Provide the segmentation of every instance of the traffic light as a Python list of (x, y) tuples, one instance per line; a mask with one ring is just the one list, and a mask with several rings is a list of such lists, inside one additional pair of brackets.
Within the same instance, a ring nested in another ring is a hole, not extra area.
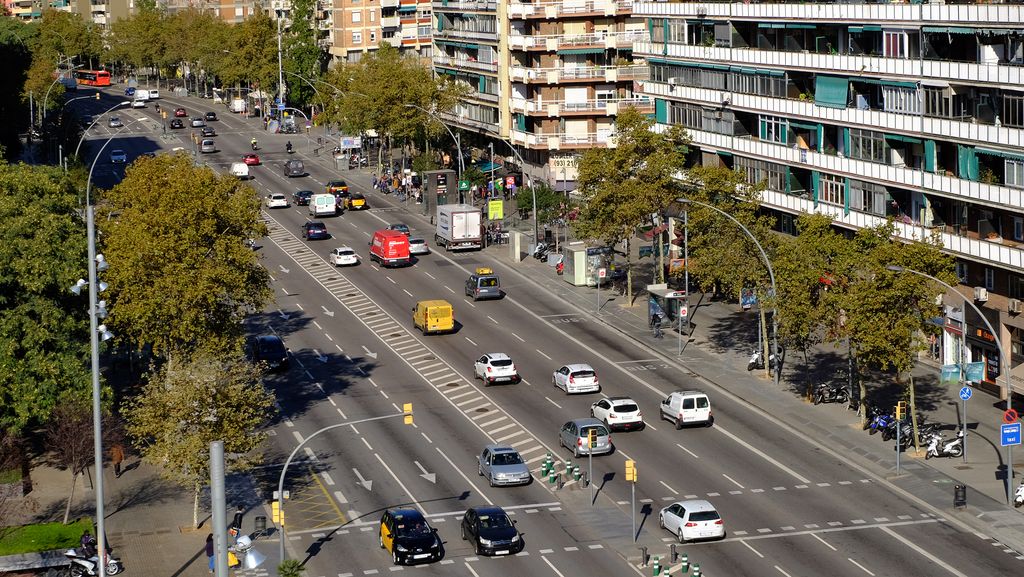
[(631, 482), (637, 482), (637, 470), (635, 466), (635, 462), (632, 460), (625, 460), (625, 480)]
[(897, 420), (902, 420), (906, 415), (906, 411), (907, 405), (906, 401), (898, 401), (895, 410), (895, 416)]
[(588, 430), (588, 446), (592, 449), (596, 444), (597, 436), (597, 432), (596, 428), (592, 428)]
[(404, 420), (404, 424), (409, 425), (414, 424), (413, 418), (413, 414), (412, 403), (404, 403), (403, 406)]
[(279, 501), (272, 501), (272, 521), (279, 526), (284, 526), (283, 515), (282, 511), (280, 509), (280, 505)]

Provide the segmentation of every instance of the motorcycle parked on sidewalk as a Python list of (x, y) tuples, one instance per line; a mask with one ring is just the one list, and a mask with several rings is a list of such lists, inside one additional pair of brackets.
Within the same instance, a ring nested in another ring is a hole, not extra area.
[(532, 254), (533, 257), (539, 260), (543, 260), (547, 254), (550, 250), (550, 246), (545, 242), (540, 242), (535, 248)]
[[(765, 369), (763, 352), (759, 349), (755, 349), (752, 353), (747, 366), (747, 371), (760, 370)], [(776, 355), (773, 353), (769, 355), (769, 368), (773, 373), (778, 363), (776, 361)]]
[(928, 436), (928, 445), (925, 457), (927, 459), (934, 457), (959, 457), (963, 455), (963, 443), (964, 433), (962, 427), (953, 439), (945, 439), (937, 432), (931, 432)]
[[(99, 558), (95, 551), (81, 547), (67, 550), (64, 555), (70, 560), (69, 573), (72, 577), (79, 577), (97, 575), (99, 574), (98, 566)], [(120, 559), (109, 554), (105, 556), (105, 575), (115, 575), (121, 573), (124, 569)]]
[(865, 428), (871, 436), (886, 429), (894, 417), (891, 413), (887, 413), (875, 406), (871, 406), (866, 410), (867, 420)]
[(821, 383), (814, 388), (813, 393), (813, 401), (815, 405), (823, 403), (849, 403), (850, 398), (849, 393), (846, 387), (823, 383)]

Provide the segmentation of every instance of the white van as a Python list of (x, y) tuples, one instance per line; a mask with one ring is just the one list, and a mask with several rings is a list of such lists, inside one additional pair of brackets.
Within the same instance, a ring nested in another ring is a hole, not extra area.
[(231, 164), (230, 171), (232, 175), (237, 177), (242, 180), (250, 179), (250, 170), (248, 165), (243, 162), (235, 162)]
[(149, 99), (153, 100), (161, 98), (160, 97), (160, 95), (159, 90), (155, 89), (150, 89), (149, 92)]
[(333, 216), (337, 214), (337, 203), (334, 194), (316, 194), (311, 197), (309, 204), (309, 215), (313, 217), (326, 216)]
[(675, 424), (676, 429), (681, 429), (684, 424), (692, 424), (696, 423), (710, 426), (713, 422), (710, 400), (704, 392), (695, 390), (673, 392), (661, 403), (660, 410), (661, 418), (671, 421)]
[(141, 89), (136, 89), (134, 99), (138, 101), (145, 101), (149, 100), (151, 96), (149, 90)]

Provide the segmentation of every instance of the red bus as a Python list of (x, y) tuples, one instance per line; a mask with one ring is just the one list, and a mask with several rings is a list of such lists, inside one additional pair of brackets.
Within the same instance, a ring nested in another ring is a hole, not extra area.
[(105, 87), (111, 85), (110, 72), (105, 70), (75, 70), (75, 77), (78, 84), (83, 85)]

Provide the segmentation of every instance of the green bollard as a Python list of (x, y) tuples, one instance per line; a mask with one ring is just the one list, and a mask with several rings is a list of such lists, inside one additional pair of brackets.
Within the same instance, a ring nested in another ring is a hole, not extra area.
[(653, 563), (652, 567), (653, 575), (656, 577), (661, 574), (661, 570), (660, 559), (656, 556)]
[(700, 567), (698, 563), (694, 563), (693, 566), (693, 577), (699, 577), (701, 576), (701, 572)]
[(547, 461), (543, 462), (540, 470), (540, 474), (542, 477), (547, 476), (549, 468), (549, 465)]
[(681, 571), (686, 574), (689, 570), (689, 563), (687, 554), (683, 553), (680, 558), (681, 564)]
[(548, 476), (549, 484), (554, 485), (556, 482), (556, 474), (554, 470), (553, 469), (549, 471)]
[(578, 466), (574, 466), (573, 471), (573, 479), (576, 481), (580, 481), (581, 477), (580, 467)]
[(564, 464), (565, 464), (565, 471), (567, 476), (571, 474), (573, 465), (571, 461), (570, 460), (566, 460)]

